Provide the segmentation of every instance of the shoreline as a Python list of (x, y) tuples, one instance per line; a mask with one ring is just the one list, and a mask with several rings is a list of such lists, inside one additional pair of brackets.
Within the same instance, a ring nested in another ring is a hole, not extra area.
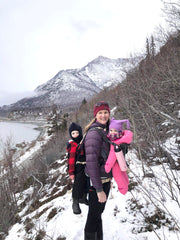
[[(36, 137), (30, 142), (34, 141), (37, 141), (42, 137), (45, 135), (47, 124), (47, 122), (41, 120), (41, 121), (28, 120), (28, 121), (23, 120), (17, 121), (19, 120), (12, 120), (8, 119), (8, 120), (4, 118), (0, 118), (0, 124), (3, 123), (7, 123), (14, 124), (12, 123), (28, 125), (29, 124), (33, 125), (32, 129), (36, 131), (38, 131), (37, 137)], [(23, 141), (21, 142), (17, 142), (17, 144), (21, 144)]]
[(34, 124), (41, 125), (42, 124), (46, 124), (47, 122), (47, 120), (46, 119), (36, 120), (22, 120), (18, 119), (20, 120), (15, 120), (7, 118), (4, 118), (0, 117), (0, 122), (12, 122), (21, 123)]
[[(37, 134), (34, 139), (28, 140), (19, 141), (15, 141), (12, 146), (12, 149), (16, 149), (17, 150), (16, 154), (17, 154), (21, 153), (22, 149), (17, 147), (17, 146), (22, 144), (24, 143), (26, 144), (26, 148), (30, 146), (34, 142), (36, 144), (38, 144), (39, 141), (44, 141), (45, 137), (46, 137), (47, 127), (47, 123), (40, 121), (42, 122), (30, 121), (12, 121), (8, 120), (10, 121), (0, 121), (0, 125), (2, 123), (11, 123), (9, 124), (18, 123), (24, 125), (28, 124), (35, 125), (32, 128), (33, 131), (34, 129), (37, 133)], [(4, 140), (0, 138), (0, 163), (3, 159), (3, 145), (5, 142)]]

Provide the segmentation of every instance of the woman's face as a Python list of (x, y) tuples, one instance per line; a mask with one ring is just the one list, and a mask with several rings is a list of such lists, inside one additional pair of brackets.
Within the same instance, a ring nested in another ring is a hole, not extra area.
[(109, 115), (109, 111), (105, 110), (99, 110), (101, 111), (97, 112), (96, 117), (97, 121), (102, 124), (106, 124), (108, 122), (110, 114)]

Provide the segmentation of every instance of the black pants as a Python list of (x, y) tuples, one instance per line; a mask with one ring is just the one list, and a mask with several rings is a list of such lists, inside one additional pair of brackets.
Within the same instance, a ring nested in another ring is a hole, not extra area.
[(87, 194), (87, 190), (88, 178), (86, 176), (84, 171), (85, 165), (81, 164), (76, 164), (75, 167), (75, 177), (73, 187), (72, 193), (72, 197), (75, 199), (81, 199), (86, 192)]
[[(101, 216), (104, 210), (106, 202), (104, 203), (102, 203), (98, 202), (98, 199), (97, 194), (95, 188), (91, 187), (90, 186), (89, 193), (89, 209), (86, 223), (85, 228), (85, 236), (89, 234), (97, 234), (97, 238), (95, 239), (102, 239), (103, 233), (102, 220)], [(108, 197), (110, 189), (110, 182), (108, 182), (103, 184), (103, 189), (106, 194), (107, 198)], [(87, 239), (89, 239), (88, 237)]]

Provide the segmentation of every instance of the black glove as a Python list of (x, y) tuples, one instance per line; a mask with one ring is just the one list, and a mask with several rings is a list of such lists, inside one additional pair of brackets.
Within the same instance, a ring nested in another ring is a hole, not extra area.
[(122, 150), (124, 155), (127, 154), (128, 150), (128, 148), (129, 144), (125, 143), (123, 143), (119, 145), (121, 147), (121, 151)]
[(121, 145), (114, 145), (114, 150), (115, 152), (119, 152), (123, 149), (121, 149)]

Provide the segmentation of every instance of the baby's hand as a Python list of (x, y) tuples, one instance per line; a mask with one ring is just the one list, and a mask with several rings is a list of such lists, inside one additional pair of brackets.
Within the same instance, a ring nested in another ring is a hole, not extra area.
[(124, 155), (128, 153), (128, 148), (129, 144), (125, 143), (124, 143), (120, 144), (120, 145)]
[(70, 175), (70, 179), (73, 180), (74, 180), (75, 176), (74, 175)]

